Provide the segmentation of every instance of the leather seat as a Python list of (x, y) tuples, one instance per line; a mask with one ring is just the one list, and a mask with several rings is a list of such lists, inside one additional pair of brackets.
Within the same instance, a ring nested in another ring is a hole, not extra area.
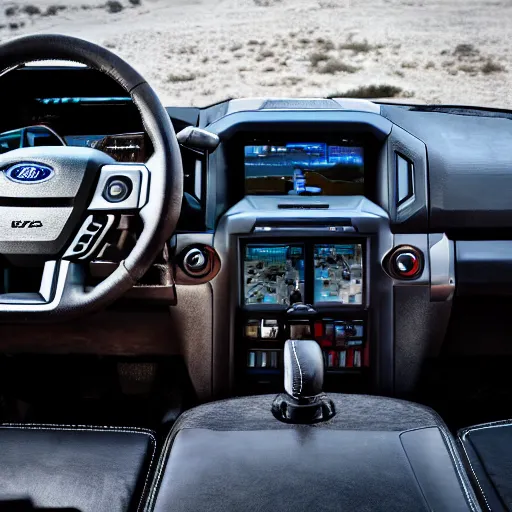
[(484, 510), (500, 511), (507, 510), (512, 510), (512, 420), (501, 421), (473, 426), (459, 431), (458, 436), (468, 473), (473, 481), (473, 486)]
[[(81, 426), (0, 424), (0, 510), (49, 510), (89, 512), (107, 512), (136, 511), (142, 509), (151, 474), (156, 447), (155, 438), (152, 432), (143, 429)], [(31, 506), (20, 508), (23, 503)]]

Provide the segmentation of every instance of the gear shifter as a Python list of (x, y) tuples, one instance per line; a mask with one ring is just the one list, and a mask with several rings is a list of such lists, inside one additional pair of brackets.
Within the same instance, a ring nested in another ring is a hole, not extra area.
[(325, 421), (333, 417), (335, 413), (334, 403), (322, 392), (324, 371), (324, 367), (321, 349), (314, 340), (287, 340), (284, 347), (284, 383), (285, 393), (278, 394), (272, 405), (272, 413), (278, 420), (288, 423), (304, 424)]

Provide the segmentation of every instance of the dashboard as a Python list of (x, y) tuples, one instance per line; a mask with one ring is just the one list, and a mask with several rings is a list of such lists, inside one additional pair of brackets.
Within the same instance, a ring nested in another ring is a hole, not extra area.
[[(176, 300), (169, 313), (178, 351), (183, 351), (195, 389), (205, 399), (236, 394), (273, 392), (281, 387), (285, 339), (316, 338), (324, 354), (327, 390), (369, 392), (406, 397), (415, 390), (427, 360), (441, 356), (448, 349), (451, 355), (512, 354), (512, 350), (496, 326), (492, 339), (485, 335), (485, 324), (509, 327), (507, 319), (497, 315), (487, 299), (504, 300), (512, 295), (512, 151), (512, 113), (473, 108), (379, 104), (361, 99), (235, 99), (205, 108), (168, 107), (168, 112), (177, 131), (189, 126), (204, 129), (218, 136), (221, 144), (213, 151), (181, 146), (185, 185), (184, 205), (178, 230), (167, 247), (172, 260)], [(23, 68), (4, 77), (13, 98), (28, 106), (19, 114), (8, 104), (0, 122), (2, 132), (35, 125), (50, 126), (68, 145), (91, 145), (121, 160), (136, 162), (148, 160), (152, 150), (132, 104), (115, 86), (94, 71), (83, 69), (57, 70), (63, 80), (50, 82), (44, 78), (51, 70)], [(473, 328), (486, 343), (484, 348), (476, 342), (461, 321), (468, 309), (472, 311)], [(201, 312), (201, 329), (197, 328), (197, 311)]]

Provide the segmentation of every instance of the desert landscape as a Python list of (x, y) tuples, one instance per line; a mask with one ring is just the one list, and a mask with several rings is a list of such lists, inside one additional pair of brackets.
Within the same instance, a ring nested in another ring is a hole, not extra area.
[(288, 96), (317, 97), (346, 96), (377, 98), (398, 101), (489, 106), (512, 109), (512, 0), (116, 0), (49, 0), (5, 1), (0, 8), (0, 41), (28, 33), (53, 32), (78, 36), (106, 46), (134, 65), (156, 89), (166, 104), (203, 106), (229, 98), (245, 96)]

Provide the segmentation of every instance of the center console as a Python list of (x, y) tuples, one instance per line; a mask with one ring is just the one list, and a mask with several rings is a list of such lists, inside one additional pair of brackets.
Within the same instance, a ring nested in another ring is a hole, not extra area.
[[(326, 374), (326, 390), (337, 391), (368, 392), (377, 384), (384, 387), (392, 378), (392, 282), (380, 263), (393, 246), (387, 214), (372, 202), (361, 196), (317, 197), (247, 196), (223, 216), (216, 232), (214, 244), (223, 262), (223, 267), (212, 283), (216, 295), (223, 291), (227, 301), (214, 310), (214, 365), (229, 375), (229, 394), (256, 394), (277, 392), (281, 386), (283, 375), (283, 347), (286, 339), (315, 339), (321, 348)], [(227, 364), (224, 368), (219, 367), (222, 360)]]
[[(365, 281), (368, 238), (356, 235), (354, 226), (342, 226), (338, 236), (310, 236), (306, 238), (292, 237), (280, 238), (240, 237), (241, 277), (241, 302), (238, 309), (235, 339), (235, 364), (237, 388), (245, 394), (276, 391), (282, 383), (283, 344), (286, 339), (315, 339), (321, 347), (327, 375), (327, 388), (335, 389), (342, 379), (347, 385), (360, 391), (366, 388), (370, 363), (370, 350), (367, 342), (369, 291)], [(304, 233), (310, 231), (314, 233), (321, 226), (310, 226), (302, 229)], [(270, 233), (273, 227), (265, 226), (258, 233)], [(335, 234), (337, 227), (331, 226)]]
[(208, 157), (207, 188), (215, 199), (208, 211), (214, 233), (213, 248), (222, 263), (218, 275), (210, 282), (213, 307), (211, 369), (212, 396), (219, 397), (276, 392), (283, 373), (283, 344), (287, 338), (314, 338), (322, 350), (326, 376), (326, 390), (340, 392), (366, 392), (408, 398), (418, 384), (425, 360), (438, 354), (448, 321), (455, 281), (453, 243), (442, 233), (429, 233), (427, 201), (427, 157), (424, 143), (373, 111), (356, 111), (343, 107), (316, 111), (309, 106), (292, 108), (286, 103), (269, 101), (262, 104), (242, 102), (230, 104), (229, 112), (207, 126), (222, 142)]

